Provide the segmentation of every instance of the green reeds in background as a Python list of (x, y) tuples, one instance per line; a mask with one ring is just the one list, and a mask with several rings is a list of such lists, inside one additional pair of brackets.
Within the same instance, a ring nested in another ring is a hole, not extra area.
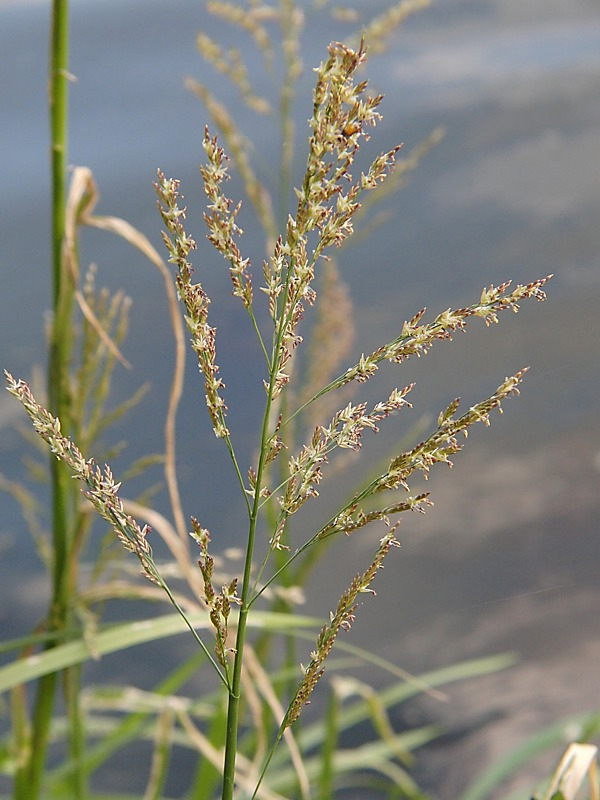
[[(389, 388), (384, 399), (370, 407), (353, 396), (385, 361), (397, 364), (423, 354), (479, 317), (488, 325), (529, 298), (544, 300), (547, 277), (513, 287), (509, 283), (478, 290), (471, 304), (427, 318), (422, 310), (402, 325), (394, 339), (348, 364), (353, 333), (351, 300), (331, 252), (355, 233), (365, 237), (390, 213), (389, 196), (443, 134), (439, 130), (401, 159), (398, 146), (372, 158), (364, 172), (355, 172), (355, 159), (379, 121), (381, 98), (358, 73), (368, 54), (383, 51), (393, 29), (428, 2), (401, 2), (363, 23), (351, 44), (332, 43), (317, 72), (309, 131), (295, 131), (292, 109), (301, 62), (304, 7), (290, 0), (267, 5), (208, 2), (206, 10), (252, 37), (268, 64), (281, 55), (278, 120), (282, 133), (277, 198), (257, 178), (245, 133), (208, 85), (189, 79), (188, 86), (203, 102), (212, 126), (204, 131), (202, 174), (209, 241), (227, 262), (235, 299), (243, 304), (262, 356), (254, 375), (266, 394), (253, 465), (241, 465), (230, 430), (209, 299), (191, 264), (196, 244), (184, 227), (185, 213), (178, 182), (159, 173), (156, 188), (171, 268), (167, 267), (147, 239), (124, 220), (94, 214), (97, 189), (90, 170), (75, 168), (67, 197), (66, 174), (68, 3), (53, 4), (51, 88), (53, 198), (53, 305), (46, 400), (40, 403), (26, 382), (7, 375), (9, 391), (20, 399), (38, 434), (52, 449), (52, 544), (47, 561), (54, 585), (46, 622), (29, 638), (5, 644), (18, 652), (14, 662), (0, 669), (0, 691), (12, 690), (12, 729), (4, 744), (4, 772), (14, 774), (14, 799), (107, 797), (90, 788), (110, 767), (112, 757), (136, 742), (148, 743), (148, 762), (135, 767), (145, 779), (144, 799), (165, 797), (174, 747), (197, 756), (184, 798), (328, 798), (348, 786), (390, 797), (423, 797), (410, 772), (416, 749), (440, 733), (438, 726), (396, 732), (390, 722), (390, 709), (422, 691), (443, 700), (439, 685), (507, 667), (514, 657), (502, 656), (459, 664), (417, 677), (338, 638), (352, 626), (359, 597), (373, 595), (372, 583), (392, 547), (400, 513), (426, 510), (429, 494), (410, 490), (413, 477), (449, 460), (463, 448), (459, 438), (519, 390), (525, 368), (505, 379), (491, 395), (459, 415), (459, 400), (450, 403), (427, 436), (411, 428), (391, 459), (363, 480), (329, 518), (309, 532), (299, 523), (291, 536), (296, 513), (319, 494), (326, 474), (344, 467), (344, 451), (360, 452), (362, 437), (410, 405), (411, 384)], [(163, 276), (175, 340), (174, 367), (161, 461), (171, 506), (171, 520), (141, 500), (130, 500), (108, 466), (97, 464), (100, 434), (139, 400), (145, 388), (115, 410), (109, 407), (111, 376), (116, 364), (128, 365), (122, 351), (130, 300), (97, 289), (94, 269), (82, 277), (78, 257), (78, 229), (85, 224), (109, 231), (143, 252)], [(194, 516), (188, 524), (180, 502), (176, 473), (175, 420), (183, 384), (184, 334), (177, 294), (200, 372), (213, 429), (232, 459), (235, 489), (248, 515), (243, 566), (213, 550), (210, 534)], [(150, 692), (134, 685), (82, 685), (80, 665), (143, 642), (158, 642), (187, 628), (199, 651), (176, 667)], [(381, 541), (361, 573), (349, 577), (335, 610), (321, 620), (297, 614), (296, 606), (316, 561), (370, 524), (381, 526)], [(197, 43), (207, 61), (236, 85), (244, 102), (258, 114), (270, 113), (271, 103), (255, 92), (241, 52), (225, 48), (202, 32)], [(266, 260), (257, 270), (241, 252), (238, 206), (225, 192), (230, 157), (265, 236)], [(110, 626), (102, 622), (104, 603), (114, 598), (148, 601), (149, 619)], [(80, 574), (94, 507), (110, 528), (90, 576)], [(390, 677), (391, 685), (378, 691), (346, 674), (359, 662)], [(367, 721), (373, 728), (373, 739), (344, 750), (343, 737)], [(208, 664), (202, 696), (190, 696), (184, 685)], [(137, 556), (145, 582), (139, 581), (113, 544)], [(305, 171), (293, 192), (296, 153), (305, 154)], [(166, 546), (169, 562), (155, 559), (151, 544), (158, 539)], [(334, 679), (328, 701), (320, 682), (326, 668)], [(325, 713), (300, 716), (316, 696)], [(36, 698), (30, 715), (26, 686), (36, 683)], [(177, 615), (156, 610), (159, 601), (174, 605)], [(297, 359), (303, 337), (309, 339), (305, 361)], [(312, 329), (302, 321), (316, 304)], [(56, 757), (48, 759), (49, 742), (58, 744)], [(28, 495), (20, 494), (30, 516)]]

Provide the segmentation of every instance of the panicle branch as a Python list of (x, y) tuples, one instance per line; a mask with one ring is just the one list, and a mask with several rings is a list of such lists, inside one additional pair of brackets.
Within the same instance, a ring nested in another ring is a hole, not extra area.
[(348, 631), (354, 622), (357, 605), (356, 600), (360, 593), (369, 593), (376, 595), (370, 585), (378, 571), (382, 568), (382, 562), (392, 546), (399, 546), (394, 535), (395, 527), (382, 539), (374, 560), (365, 572), (356, 576), (341, 597), (335, 612), (331, 614), (329, 623), (323, 627), (317, 639), (316, 649), (311, 655), (311, 660), (308, 666), (304, 670), (304, 676), (296, 691), (285, 717), (282, 727), (286, 728), (291, 726), (299, 718), (303, 706), (310, 702), (310, 697), (320, 679), (324, 673), (324, 663), (334, 644), (336, 638), (340, 630)]
[(248, 154), (249, 150), (249, 142), (242, 133), (224, 104), (219, 101), (208, 87), (189, 77), (185, 81), (186, 87), (200, 98), (204, 104), (214, 126), (218, 128), (227, 145), (229, 155), (235, 164), (242, 179), (248, 197), (258, 216), (270, 242), (275, 239), (275, 229), (274, 214), (269, 193), (258, 179), (251, 165)]
[(228, 666), (227, 653), (235, 651), (227, 647), (228, 623), (232, 603), (240, 604), (236, 594), (238, 579), (234, 578), (230, 583), (222, 586), (219, 594), (215, 591), (212, 581), (213, 576), (214, 560), (208, 551), (210, 535), (208, 530), (202, 528), (196, 518), (192, 517), (191, 521), (193, 529), (189, 534), (199, 546), (201, 555), (198, 559), (198, 565), (203, 578), (205, 595), (204, 600), (209, 610), (209, 616), (212, 624), (215, 629), (215, 654), (218, 661), (226, 670)]
[(370, 429), (376, 434), (379, 430), (377, 423), (389, 415), (397, 412), (403, 407), (413, 407), (405, 398), (415, 385), (411, 384), (400, 390), (394, 389), (386, 401), (377, 403), (370, 412), (366, 410), (366, 402), (355, 405), (350, 403), (335, 414), (328, 426), (317, 426), (314, 431), (311, 442), (303, 447), (298, 456), (291, 457), (288, 464), (289, 472), (285, 495), (279, 499), (286, 515), (294, 514), (310, 497), (318, 496), (317, 486), (322, 478), (322, 465), (327, 462), (329, 453), (336, 447), (355, 450), (360, 450), (363, 430)]
[(225, 419), (227, 408), (219, 393), (225, 386), (219, 375), (219, 368), (216, 362), (216, 349), (215, 345), (216, 329), (208, 325), (208, 311), (211, 300), (204, 291), (201, 284), (192, 282), (193, 269), (188, 259), (189, 253), (197, 247), (195, 241), (186, 234), (180, 219), (185, 219), (185, 208), (178, 207), (179, 191), (179, 181), (166, 178), (159, 169), (157, 182), (154, 186), (159, 199), (158, 205), (161, 216), (167, 228), (167, 232), (162, 232), (164, 242), (170, 255), (169, 261), (177, 266), (176, 284), (179, 296), (183, 302), (186, 309), (185, 321), (191, 334), (191, 344), (198, 357), (199, 368), (204, 376), (206, 402), (213, 425), (215, 435), (220, 438), (228, 438), (229, 432), (225, 424)]
[(491, 412), (495, 409), (502, 413), (501, 402), (510, 395), (519, 393), (518, 387), (528, 368), (524, 368), (513, 376), (507, 378), (490, 397), (473, 406), (462, 417), (454, 418), (460, 401), (458, 397), (439, 415), (437, 428), (430, 437), (393, 459), (385, 472), (367, 485), (320, 530), (315, 537), (315, 541), (340, 533), (348, 534), (378, 519), (387, 520), (390, 516), (410, 510), (423, 512), (427, 506), (432, 504), (427, 493), (409, 497), (402, 502), (368, 512), (363, 509), (364, 502), (379, 492), (403, 488), (409, 492), (408, 477), (418, 470), (427, 478), (430, 469), (434, 464), (442, 462), (452, 466), (451, 456), (459, 452), (463, 445), (458, 442), (457, 436), (460, 432), (467, 438), (469, 427), (479, 422), (489, 426)]
[(390, 517), (409, 511), (424, 513), (426, 508), (433, 505), (428, 492), (413, 496), (409, 496), (406, 500), (378, 509), (366, 512), (360, 507), (358, 501), (354, 501), (340, 512), (325, 526), (319, 531), (314, 540), (318, 541), (339, 533), (350, 534), (374, 521), (382, 520), (387, 523)]
[(519, 385), (528, 368), (524, 368), (511, 377), (507, 377), (491, 396), (473, 406), (462, 416), (454, 418), (461, 398), (455, 398), (439, 416), (437, 429), (430, 437), (407, 452), (392, 460), (386, 473), (376, 480), (373, 486), (373, 492), (402, 487), (408, 489), (406, 479), (416, 470), (420, 470), (427, 479), (430, 467), (436, 463), (443, 462), (452, 467), (450, 456), (459, 452), (464, 446), (457, 441), (458, 433), (463, 433), (466, 439), (469, 427), (482, 421), (486, 427), (490, 425), (490, 414), (495, 409), (502, 413), (501, 402), (511, 394), (519, 394)]
[(102, 470), (93, 460), (86, 460), (76, 445), (68, 438), (62, 435), (60, 421), (36, 401), (27, 383), (21, 380), (17, 381), (5, 370), (9, 392), (19, 400), (32, 421), (34, 429), (49, 446), (56, 457), (67, 464), (75, 472), (74, 477), (81, 481), (86, 487), (83, 492), (103, 519), (111, 525), (126, 550), (135, 554), (141, 563), (142, 573), (148, 580), (162, 587), (164, 584), (153, 561), (152, 551), (146, 537), (150, 531), (149, 525), (140, 526), (134, 518), (127, 514), (118, 495), (121, 483), (115, 483), (110, 467), (106, 464)]
[(517, 285), (512, 292), (508, 292), (511, 282), (506, 282), (497, 287), (492, 286), (483, 290), (479, 302), (468, 307), (453, 310), (449, 309), (439, 314), (432, 323), (419, 324), (427, 309), (422, 309), (410, 320), (404, 323), (400, 336), (367, 356), (363, 355), (359, 361), (312, 398), (316, 399), (327, 392), (345, 385), (352, 381), (364, 382), (374, 375), (382, 361), (400, 363), (415, 355), (419, 357), (427, 353), (436, 341), (451, 339), (454, 332), (465, 329), (468, 319), (472, 317), (482, 318), (488, 326), (498, 322), (498, 312), (508, 309), (518, 312), (520, 303), (523, 299), (532, 298), (543, 302), (547, 297), (542, 287), (553, 277), (549, 275), (525, 285)]
[(217, 143), (217, 136), (211, 137), (206, 126), (203, 141), (203, 146), (209, 162), (200, 168), (204, 184), (204, 190), (209, 202), (208, 207), (211, 213), (204, 213), (204, 219), (209, 230), (208, 240), (230, 263), (230, 273), (233, 286), (233, 295), (241, 298), (246, 308), (250, 309), (252, 302), (252, 290), (251, 279), (247, 270), (250, 260), (242, 258), (240, 250), (234, 240), (234, 236), (243, 234), (243, 230), (236, 224), (236, 218), (242, 205), (240, 201), (232, 211), (232, 200), (226, 197), (222, 190), (222, 183), (230, 178), (224, 163), (227, 159), (224, 151)]

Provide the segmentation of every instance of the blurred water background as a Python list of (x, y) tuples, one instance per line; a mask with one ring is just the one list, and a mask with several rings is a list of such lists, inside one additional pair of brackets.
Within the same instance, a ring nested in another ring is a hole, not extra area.
[[(387, 386), (417, 381), (411, 422), (438, 412), (459, 393), (469, 405), (489, 393), (510, 373), (531, 364), (520, 398), (507, 401), (490, 429), (477, 431), (452, 471), (437, 469), (429, 484), (436, 505), (426, 516), (403, 521), (400, 549), (378, 580), (378, 599), (362, 606), (352, 637), (405, 667), (420, 672), (467, 658), (514, 649), (522, 660), (513, 670), (449, 689), (449, 704), (416, 704), (412, 722), (443, 719), (454, 733), (430, 751), (421, 779), (442, 798), (456, 798), (470, 775), (552, 720), (596, 707), (600, 645), (598, 610), (600, 428), (598, 424), (600, 260), (600, 9), (596, 0), (449, 0), (411, 18), (394, 37), (388, 52), (371, 60), (365, 74), (384, 95), (384, 119), (371, 138), (374, 154), (402, 141), (408, 151), (441, 124), (448, 133), (391, 203), (391, 218), (373, 237), (345, 250), (339, 265), (355, 299), (356, 355), (395, 337), (404, 321), (426, 304), (432, 312), (476, 301), (482, 286), (510, 279), (521, 283), (554, 272), (547, 304), (529, 304), (490, 329), (481, 326), (436, 347), (428, 357), (393, 369), (365, 389), (368, 399), (378, 399)], [(206, 111), (182, 84), (186, 74), (208, 83), (234, 108), (241, 127), (255, 143), (260, 178), (274, 188), (275, 170), (270, 155), (279, 147), (277, 126), (244, 110), (227, 84), (215, 78), (196, 51), (196, 31), (219, 36), (225, 31), (193, 0), (78, 0), (72, 7), (69, 161), (92, 168), (101, 193), (99, 212), (125, 217), (161, 248), (152, 182), (158, 168), (182, 181), (191, 234), (202, 239), (201, 140)], [(47, 87), (48, 3), (0, 2), (0, 238), (2, 367), (24, 378), (45, 361), (44, 320), (50, 297)], [(115, 467), (162, 446), (161, 423), (174, 353), (160, 277), (139, 255), (104, 234), (84, 232), (81, 263), (97, 262), (99, 283), (133, 296), (132, 329), (124, 351), (134, 369), (119, 372), (115, 393), (122, 398), (148, 380), (152, 390), (117, 432), (129, 445)], [(242, 544), (243, 506), (226, 491), (232, 477), (228, 457), (210, 431), (196, 369), (190, 359), (186, 397), (179, 416), (180, 477), (186, 514), (196, 514), (222, 547)], [(244, 464), (251, 461), (262, 388), (254, 369), (259, 357), (241, 311), (229, 301), (229, 280), (224, 262), (201, 245), (197, 273), (212, 298), (231, 425)], [(0, 522), (1, 638), (26, 632), (43, 612), (48, 588), (16, 505), (4, 495)], [(353, 27), (311, 12), (309, 3), (295, 113), (301, 142), (311, 110), (312, 67), (325, 57), (327, 42), (344, 38)], [(331, 578), (331, 564), (315, 577), (306, 611), (327, 613), (352, 572), (364, 564), (378, 531), (336, 550), (339, 585)], [(13, 478), (23, 477), (18, 405), (8, 395), (0, 398), (0, 471)], [(264, 245), (249, 216), (242, 248), (260, 266)], [(372, 449), (402, 437), (410, 423), (398, 417)], [(295, 172), (300, 180), (304, 153), (300, 146)], [(227, 190), (234, 198), (240, 185), (234, 178)], [(260, 76), (260, 88), (268, 91), (268, 76)]]

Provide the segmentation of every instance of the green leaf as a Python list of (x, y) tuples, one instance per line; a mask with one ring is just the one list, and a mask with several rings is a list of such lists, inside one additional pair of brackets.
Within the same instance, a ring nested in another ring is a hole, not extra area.
[[(0, 669), (0, 692), (4, 692), (16, 686), (23, 685), (44, 675), (115, 652), (121, 651), (133, 646), (162, 639), (173, 635), (185, 633), (187, 629), (179, 614), (170, 614), (160, 617), (118, 625), (102, 631), (93, 640), (93, 654), (83, 637), (39, 654), (20, 659)], [(268, 630), (288, 632), (298, 628), (313, 628), (318, 631), (321, 621), (315, 618), (270, 612), (261, 612), (255, 611), (248, 626)], [(189, 617), (194, 628), (211, 630), (211, 624), (206, 613), (200, 612)]]

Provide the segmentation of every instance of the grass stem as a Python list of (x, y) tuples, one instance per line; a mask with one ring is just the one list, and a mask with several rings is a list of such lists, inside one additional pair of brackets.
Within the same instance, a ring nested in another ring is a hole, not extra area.
[[(68, 0), (53, 0), (50, 51), (49, 105), (51, 134), (52, 250), (52, 296), (53, 318), (49, 347), (47, 388), (49, 406), (62, 421), (67, 431), (71, 426), (70, 394), (68, 372), (71, 349), (71, 316), (73, 304), (73, 285), (65, 274), (62, 253), (65, 229), (68, 96)], [(51, 456), (53, 553), (52, 596), (47, 623), (49, 631), (59, 631), (65, 628), (68, 614), (69, 572), (69, 532), (72, 527), (72, 516), (74, 487), (66, 467)], [(30, 756), (19, 772), (15, 785), (16, 800), (35, 800), (40, 796), (55, 699), (57, 676), (54, 672), (42, 678), (38, 685), (33, 716), (33, 726)], [(50, 640), (47, 647), (60, 643), (59, 638)]]

